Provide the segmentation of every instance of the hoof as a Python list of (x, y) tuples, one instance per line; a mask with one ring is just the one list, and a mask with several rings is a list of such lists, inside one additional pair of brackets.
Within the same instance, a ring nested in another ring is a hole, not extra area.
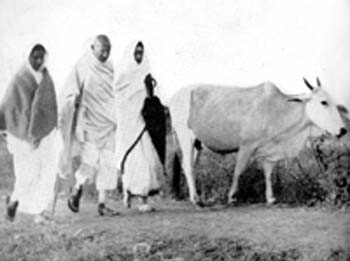
[(197, 194), (196, 194), (190, 198), (190, 201), (193, 205), (198, 206), (203, 203), (201, 203), (201, 200)]
[(268, 199), (266, 203), (267, 206), (271, 206), (275, 204), (276, 203), (276, 199), (274, 198), (270, 198), (272, 199)]
[(10, 199), (10, 197), (7, 197), (6, 200), (6, 208), (5, 219), (12, 222), (14, 220), (16, 213), (18, 205), (19, 204), (18, 201), (11, 202)]
[(138, 208), (139, 211), (143, 213), (154, 212), (155, 210), (156, 209), (147, 204), (142, 204), (144, 205), (140, 205)]
[(113, 217), (114, 216), (120, 215), (120, 213), (115, 210), (112, 209), (108, 207), (106, 207), (104, 203), (99, 203), (98, 206), (98, 214), (101, 216)]
[(238, 205), (238, 201), (236, 196), (232, 196), (234, 197), (229, 197), (227, 204), (231, 206), (237, 206)]
[(227, 204), (230, 205), (236, 205), (238, 201), (237, 198), (237, 194), (235, 193), (231, 193), (228, 195), (228, 199)]
[(204, 202), (201, 200), (197, 200), (197, 202), (195, 202), (195, 205), (197, 209), (201, 209), (205, 207), (206, 206)]

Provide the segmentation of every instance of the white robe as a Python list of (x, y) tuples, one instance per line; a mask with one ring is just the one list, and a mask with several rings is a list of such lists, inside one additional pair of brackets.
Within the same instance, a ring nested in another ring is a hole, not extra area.
[[(57, 175), (58, 152), (60, 144), (57, 134), (57, 129), (53, 128), (48, 134), (41, 139), (38, 147), (34, 149), (28, 140), (15, 137), (8, 129), (7, 134), (7, 146), (9, 151), (13, 156), (13, 161), (15, 180), (14, 188), (11, 197), (11, 202), (18, 201), (18, 210), (25, 213), (32, 214), (40, 214), (46, 211), (50, 211), (54, 200), (55, 186)], [(44, 78), (41, 70), (45, 68), (44, 63), (39, 71), (34, 71), (27, 60), (26, 65), (33, 77), (36, 83), (40, 85)], [(29, 57), (30, 50), (29, 48), (26, 57)], [(30, 82), (24, 82), (21, 84), (29, 84)], [(57, 102), (53, 100), (50, 102), (54, 103)], [(37, 96), (38, 90), (35, 91)]]
[[(65, 86), (60, 98), (61, 109), (59, 122), (63, 137), (72, 137), (69, 139), (64, 140), (64, 149), (62, 152), (60, 166), (60, 174), (63, 176), (71, 175), (75, 170), (69, 168), (69, 161), (72, 161), (75, 156), (81, 156), (81, 164), (75, 175), (78, 183), (82, 184), (88, 179), (91, 181), (96, 181), (97, 190), (111, 190), (116, 188), (117, 182), (117, 173), (114, 156), (116, 123), (115, 104), (113, 84), (113, 65), (108, 61), (102, 63), (94, 56), (91, 50), (88, 50), (81, 58), (76, 65), (67, 80)], [(82, 92), (80, 108), (78, 113), (77, 122), (66, 122), (71, 114), (75, 112), (75, 98)], [(76, 124), (76, 128), (73, 130), (72, 126), (64, 127), (67, 124)], [(74, 133), (63, 133), (68, 131)]]
[(8, 133), (7, 140), (8, 148), (9, 152), (13, 154), (15, 179), (14, 189), (11, 197), (11, 201), (19, 201), (18, 210), (30, 214), (39, 214), (50, 209), (53, 203), (54, 197), (54, 190), (57, 174), (58, 153), (60, 149), (56, 146), (58, 138), (57, 130), (53, 130), (50, 134), (42, 139), (38, 148), (33, 150), (30, 145), (30, 144), (15, 137)]
[[(120, 72), (115, 83), (117, 116), (116, 149), (117, 166), (119, 170), (124, 157), (127, 151), (135, 141), (143, 129), (145, 124), (141, 114), (141, 110), (146, 96), (146, 90), (144, 84), (144, 78), (150, 71), (149, 63), (145, 54), (141, 64), (136, 63), (133, 56), (136, 42), (128, 47), (122, 61), (124, 69), (116, 67)], [(163, 177), (163, 168), (148, 132), (144, 132), (141, 139), (127, 156), (124, 167), (124, 172), (122, 178), (124, 191), (127, 191), (134, 195), (144, 196), (148, 196), (150, 192), (159, 190), (161, 186)]]

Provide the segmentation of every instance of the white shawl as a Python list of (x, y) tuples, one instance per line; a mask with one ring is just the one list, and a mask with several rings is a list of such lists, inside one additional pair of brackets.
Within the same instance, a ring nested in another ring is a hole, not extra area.
[(146, 94), (146, 90), (144, 84), (144, 79), (147, 74), (150, 73), (150, 67), (146, 52), (144, 49), (144, 55), (141, 64), (137, 64), (134, 58), (134, 51), (137, 44), (137, 40), (127, 47), (122, 60), (121, 61), (120, 66), (117, 66), (118, 75), (115, 82), (115, 91), (117, 114), (116, 150), (117, 162), (117, 166), (119, 169), (122, 160), (126, 152), (137, 138), (137, 137), (143, 129), (145, 125), (141, 113), (141, 111)]

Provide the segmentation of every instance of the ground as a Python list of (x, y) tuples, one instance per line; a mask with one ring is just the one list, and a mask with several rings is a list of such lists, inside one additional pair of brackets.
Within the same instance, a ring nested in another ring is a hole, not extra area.
[[(166, 198), (152, 197), (152, 205), (156, 208), (156, 212), (140, 214), (135, 207), (127, 210), (119, 200), (111, 200), (107, 202), (121, 212), (121, 216), (111, 217), (99, 217), (93, 197), (84, 198), (81, 204), (81, 210), (77, 215), (68, 210), (66, 203), (67, 195), (60, 195), (55, 216), (55, 223), (47, 225), (34, 224), (33, 217), (19, 213), (14, 223), (9, 222), (4, 219), (5, 204), (0, 202), (0, 261), (108, 261), (213, 261), (273, 261), (289, 261), (293, 260), (316, 261), (350, 261), (350, 209), (293, 206), (285, 204), (279, 204), (269, 207), (262, 203), (256, 204), (244, 204), (234, 207), (218, 205), (198, 210), (187, 201), (174, 201)], [(11, 192), (14, 180), (10, 157), (0, 156), (0, 200), (5, 203), (5, 196)], [(230, 180), (225, 175), (221, 175), (219, 184), (214, 184), (221, 192)], [(216, 174), (216, 179), (204, 174), (202, 178), (211, 184), (220, 177)], [(209, 161), (210, 168), (203, 166), (202, 172), (214, 169), (218, 172), (218, 167)]]
[[(48, 226), (33, 225), (31, 217), (22, 214), (18, 215), (17, 220), (13, 223), (2, 220), (0, 224), (0, 252), (2, 257), (7, 259), (0, 260), (55, 260), (55, 256), (60, 260), (132, 260), (132, 247), (139, 242), (151, 247), (157, 246), (156, 252), (161, 250), (173, 258), (191, 258), (189, 259), (162, 259), (166, 260), (199, 260), (210, 257), (204, 260), (252, 260), (250, 259), (232, 259), (226, 255), (215, 254), (211, 253), (220, 240), (224, 242), (232, 241), (235, 245), (240, 244), (244, 247), (253, 247), (247, 252), (266, 253), (297, 251), (290, 258), (286, 253), (284, 259), (277, 259), (272, 256), (253, 260), (346, 260), (345, 253), (350, 241), (350, 211), (331, 210), (327, 209), (280, 206), (268, 207), (262, 204), (247, 205), (235, 207), (218, 206), (202, 209), (197, 209), (187, 202), (178, 202), (166, 199), (155, 199), (152, 204), (158, 209), (154, 212), (141, 214), (134, 208), (126, 210), (120, 202), (109, 202), (121, 212), (120, 216), (110, 218), (97, 216), (96, 205), (92, 200), (83, 200), (80, 213), (74, 214), (67, 209), (65, 198), (60, 198), (56, 214), (56, 223)], [(119, 259), (113, 257), (115, 251), (129, 253)], [(162, 242), (172, 249), (167, 250), (157, 245)], [(76, 246), (66, 246), (65, 241), (76, 242)], [(193, 252), (192, 248), (198, 248), (199, 257)], [(42, 240), (37, 244), (31, 240)], [(42, 244), (47, 244), (49, 250), (45, 248)], [(3, 214), (4, 207), (0, 209)], [(216, 252), (224, 252), (220, 249)], [(56, 246), (62, 244), (61, 248)], [(84, 246), (89, 248), (80, 248)]]

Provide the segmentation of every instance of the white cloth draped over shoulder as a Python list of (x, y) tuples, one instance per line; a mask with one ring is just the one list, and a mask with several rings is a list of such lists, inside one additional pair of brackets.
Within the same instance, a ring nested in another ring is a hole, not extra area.
[[(90, 49), (80, 58), (68, 78), (60, 97), (59, 126), (62, 133), (64, 148), (61, 154), (59, 167), (61, 176), (66, 177), (74, 173), (73, 158), (81, 153), (82, 145), (86, 142), (93, 145), (98, 151), (106, 150), (114, 153), (115, 145), (116, 115), (115, 108), (115, 100), (113, 84), (113, 67), (111, 62), (107, 61), (103, 63), (97, 60)], [(76, 105), (78, 99), (80, 102), (78, 112)]]
[[(149, 62), (145, 51), (141, 64), (137, 64), (134, 58), (134, 52), (137, 42), (133, 42), (126, 50), (121, 64), (117, 68), (117, 77), (115, 82), (115, 86), (117, 117), (116, 147), (117, 168), (120, 170), (121, 164), (127, 151), (135, 141), (145, 126), (145, 124), (141, 114), (141, 110), (146, 96), (146, 90), (144, 84), (144, 78), (150, 71)], [(124, 172), (122, 178), (124, 191), (127, 191), (134, 195), (147, 196), (151, 192), (159, 190), (162, 182), (163, 172), (163, 168), (150, 138), (149, 134), (145, 132), (140, 140), (128, 155), (125, 161)]]
[[(44, 63), (38, 71), (34, 71), (29, 62), (29, 55), (34, 46), (33, 44), (27, 53), (25, 60), (25, 64), (20, 69), (9, 86), (5, 97), (1, 105), (1, 114), (5, 112), (8, 150), (13, 154), (15, 178), (14, 190), (11, 196), (11, 201), (18, 201), (18, 210), (30, 214), (40, 214), (51, 209), (54, 198), (54, 188), (56, 179), (58, 154), (57, 141), (57, 107), (56, 94), (54, 84), (48, 71)], [(38, 142), (38, 147), (33, 146), (33, 141)]]

